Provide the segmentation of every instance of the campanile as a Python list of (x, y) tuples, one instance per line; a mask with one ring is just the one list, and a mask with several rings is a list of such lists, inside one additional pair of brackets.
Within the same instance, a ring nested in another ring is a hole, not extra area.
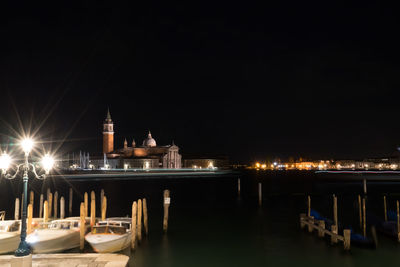
[(114, 139), (113, 122), (108, 108), (106, 118), (103, 124), (103, 153), (109, 153), (113, 151), (114, 149)]

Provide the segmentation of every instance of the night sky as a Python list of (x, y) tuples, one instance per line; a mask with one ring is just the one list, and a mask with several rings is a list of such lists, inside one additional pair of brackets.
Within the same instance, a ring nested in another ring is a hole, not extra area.
[(13, 128), (19, 132), (21, 128), (37, 130), (37, 136), (56, 147), (63, 141), (60, 151), (101, 151), (102, 124), (109, 106), (115, 126), (116, 147), (121, 147), (125, 136), (131, 142), (133, 136), (140, 145), (150, 129), (158, 144), (165, 145), (175, 141), (184, 155), (227, 155), (234, 162), (279, 157), (299, 157), (315, 159), (380, 157), (393, 155), (400, 144), (399, 106), (400, 70), (399, 16), (396, 7), (370, 3), (346, 4), (319, 2), (315, 3), (300, 1), (276, 1), (270, 4), (245, 1), (186, 1), (179, 3), (168, 1), (155, 2), (147, 1), (127, 7), (111, 8), (109, 3), (91, 1), (73, 9), (67, 7), (2, 9), (0, 17), (1, 50), (0, 55), (0, 80), (1, 100), (0, 111), (2, 143), (7, 144)]

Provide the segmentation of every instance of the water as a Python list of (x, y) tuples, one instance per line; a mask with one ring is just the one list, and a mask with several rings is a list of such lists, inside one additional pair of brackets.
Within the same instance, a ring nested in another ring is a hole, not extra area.
[[(328, 239), (319, 239), (316, 233), (311, 234), (299, 228), (299, 214), (306, 211), (306, 195), (311, 194), (312, 206), (326, 216), (332, 218), (332, 193), (338, 194), (338, 214), (340, 223), (346, 226), (351, 226), (358, 232), (358, 219), (357, 194), (363, 193), (362, 179), (368, 178), (368, 189), (367, 210), (383, 217), (382, 193), (388, 193), (388, 209), (395, 209), (395, 202), (400, 196), (400, 176), (390, 175), (363, 176), (346, 174), (342, 175), (314, 174), (310, 172), (246, 172), (221, 177), (165, 179), (155, 178), (150, 179), (77, 181), (65, 180), (30, 181), (31, 188), (37, 193), (35, 197), (35, 207), (39, 200), (38, 193), (45, 192), (49, 186), (53, 191), (58, 190), (60, 195), (68, 196), (69, 185), (74, 188), (74, 215), (78, 215), (78, 208), (85, 191), (95, 190), (99, 207), (99, 195), (102, 187), (108, 199), (108, 216), (130, 216), (132, 201), (146, 196), (148, 203), (149, 225), (149, 236), (145, 238), (136, 251), (131, 253), (129, 249), (121, 252), (131, 257), (129, 266), (143, 267), (164, 266), (301, 266), (371, 266), (400, 263), (400, 246), (396, 240), (379, 235), (379, 246), (377, 250), (362, 249), (352, 246), (351, 252), (344, 252), (342, 245), (331, 245)], [(10, 181), (0, 180), (0, 210), (6, 210), (8, 219), (12, 217), (15, 197), (20, 195), (22, 186), (20, 180)], [(163, 206), (162, 193), (164, 189), (171, 189), (171, 201), (168, 234), (164, 235), (162, 229)], [(258, 208), (258, 181), (263, 183), (263, 206)], [(237, 179), (240, 175), (241, 181), (241, 198), (237, 197)]]

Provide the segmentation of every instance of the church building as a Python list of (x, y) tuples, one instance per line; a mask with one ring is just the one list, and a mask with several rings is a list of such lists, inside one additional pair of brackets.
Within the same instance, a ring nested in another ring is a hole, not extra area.
[[(156, 141), (152, 136), (150, 131), (148, 132), (147, 137), (143, 140), (142, 145), (137, 145), (133, 138), (130, 146), (129, 147), (128, 142), (125, 138), (122, 148), (114, 149), (114, 124), (108, 109), (106, 118), (103, 124), (103, 151), (104, 157), (103, 161), (107, 166), (103, 167), (114, 168), (125, 168), (123, 169), (140, 168), (146, 169), (161, 168), (178, 169), (182, 167), (182, 158), (179, 152), (179, 147), (174, 144), (161, 146), (157, 145)], [(98, 162), (98, 167), (102, 162)]]

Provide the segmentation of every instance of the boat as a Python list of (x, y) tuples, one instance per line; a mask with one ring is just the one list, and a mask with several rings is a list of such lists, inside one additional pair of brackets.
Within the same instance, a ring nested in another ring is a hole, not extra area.
[[(49, 223), (43, 223), (36, 229), (32, 233), (28, 235), (26, 239), (27, 243), (31, 246), (34, 253), (51, 253), (60, 252), (78, 247), (80, 246), (80, 217), (71, 217), (65, 219), (55, 220)], [(85, 224), (85, 233), (88, 229), (90, 224)], [(86, 218), (86, 222), (88, 222), (90, 218)]]
[[(376, 249), (378, 244), (377, 239), (375, 227), (374, 225), (371, 226), (371, 230), (372, 238), (366, 237), (360, 234), (356, 233), (352, 227), (343, 227), (339, 224), (338, 229), (339, 227), (338, 231), (341, 231), (343, 229), (350, 229), (351, 231), (350, 238), (351, 244), (357, 247), (364, 248)], [(311, 216), (312, 216), (317, 220), (324, 220), (325, 222), (325, 226), (327, 230), (331, 230), (331, 226), (335, 224), (334, 223), (331, 219), (323, 217), (321, 214), (316, 211), (312, 209), (311, 208), (310, 215)]]
[(16, 250), (17, 249), (20, 242), (20, 233), (21, 225), (20, 220), (3, 220), (5, 221), (0, 221), (0, 254), (3, 254), (12, 252)]
[(101, 221), (92, 228), (91, 232), (86, 235), (85, 239), (91, 246), (95, 252), (102, 253), (110, 253), (119, 251), (123, 250), (129, 246), (131, 242), (131, 218), (123, 217), (125, 218), (109, 218), (105, 221)]
[[(1, 220), (0, 223), (0, 254), (3, 254), (13, 252), (18, 248), (20, 241), (21, 224), (21, 220)], [(43, 219), (39, 218), (34, 218), (32, 222), (32, 227), (33, 229), (39, 225), (39, 222)]]

